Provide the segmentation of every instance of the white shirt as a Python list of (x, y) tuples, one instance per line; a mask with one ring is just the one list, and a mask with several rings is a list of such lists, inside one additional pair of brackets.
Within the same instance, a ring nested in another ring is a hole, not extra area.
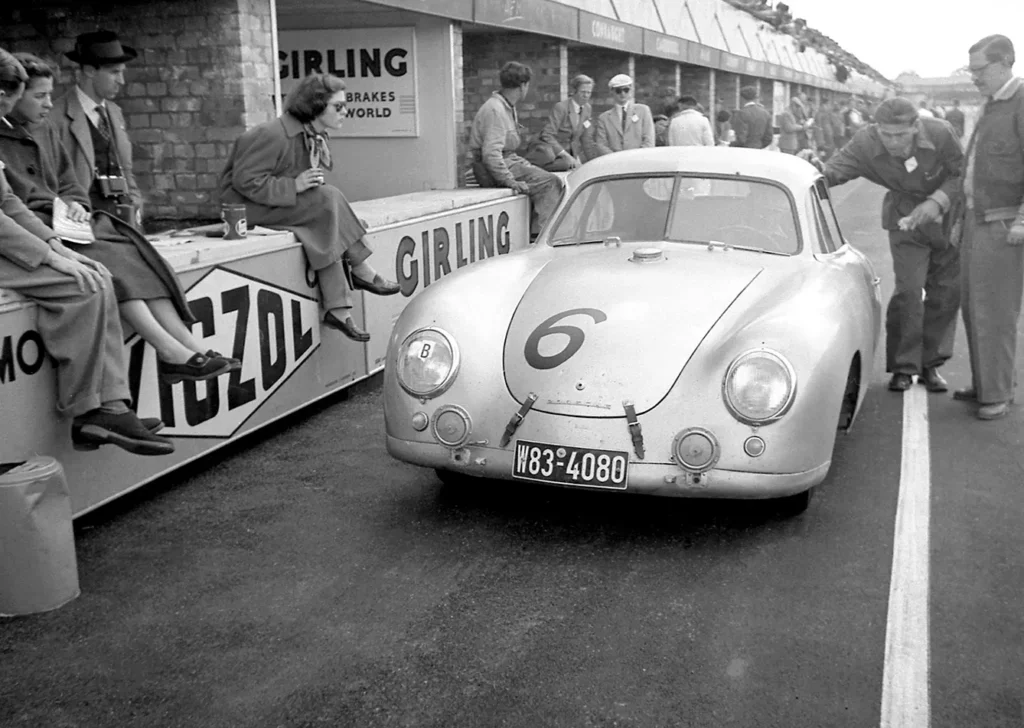
[(76, 85), (75, 90), (79, 101), (82, 107), (90, 121), (95, 127), (99, 128), (100, 122), (100, 108), (101, 104), (99, 104), (86, 94), (81, 88)]
[(714, 146), (714, 141), (709, 119), (694, 108), (689, 108), (681, 112), (671, 120), (668, 131), (668, 144), (672, 146)]
[(919, 118), (934, 118), (934, 114), (926, 108), (921, 107), (923, 108), (919, 108), (917, 113)]

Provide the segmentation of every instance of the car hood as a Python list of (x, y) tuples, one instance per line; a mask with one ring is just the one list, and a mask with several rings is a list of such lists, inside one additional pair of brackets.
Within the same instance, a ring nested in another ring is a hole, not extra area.
[(723, 260), (720, 252), (699, 248), (665, 251), (659, 260), (638, 263), (633, 257), (645, 250), (626, 245), (560, 255), (547, 264), (527, 287), (511, 320), (504, 346), (504, 371), (509, 392), (521, 403), (532, 393), (539, 395), (532, 409), (551, 413), (590, 417), (623, 417), (623, 400), (630, 400), (639, 414), (650, 410), (667, 395), (687, 361), (723, 314), (763, 269), (755, 260)]

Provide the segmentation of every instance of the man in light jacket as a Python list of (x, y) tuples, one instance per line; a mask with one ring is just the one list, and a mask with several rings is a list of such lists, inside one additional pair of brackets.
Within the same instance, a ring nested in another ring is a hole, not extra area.
[(687, 95), (680, 97), (678, 103), (682, 111), (670, 121), (668, 133), (668, 141), (670, 146), (714, 146), (715, 144), (709, 120), (698, 110), (696, 99), (692, 96)]
[(585, 144), (586, 137), (592, 133), (591, 108), (590, 100), (594, 85), (593, 79), (587, 75), (579, 74), (570, 81), (570, 97), (554, 105), (540, 137), (541, 141), (548, 145), (555, 158), (543, 168), (549, 171), (564, 171), (577, 168), (587, 159)]
[(598, 156), (618, 151), (655, 146), (655, 130), (653, 118), (650, 108), (643, 104), (635, 103), (632, 98), (633, 80), (627, 74), (618, 74), (610, 80), (609, 87), (615, 99), (615, 106), (601, 114), (597, 121), (595, 133), (595, 145)]

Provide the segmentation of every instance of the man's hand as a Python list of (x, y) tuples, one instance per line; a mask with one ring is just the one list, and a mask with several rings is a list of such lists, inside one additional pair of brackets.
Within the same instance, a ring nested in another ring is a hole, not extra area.
[(942, 214), (942, 209), (937, 201), (929, 199), (917, 205), (910, 215), (900, 219), (899, 226), (901, 230), (913, 230), (922, 225), (927, 223), (934, 222), (940, 219)]
[(95, 292), (106, 288), (106, 281), (104, 276), (95, 268), (59, 254), (51, 249), (43, 263), (59, 272), (74, 278), (80, 290)]
[(519, 194), (529, 194), (529, 186), (526, 182), (520, 181), (514, 181), (510, 188), (515, 192)]
[(85, 256), (64, 246), (62, 242), (59, 238), (52, 238), (47, 241), (52, 251), (62, 257), (80, 263), (85, 266), (93, 268), (103, 274), (110, 275), (109, 270), (101, 263)]
[(68, 216), (73, 222), (80, 223), (84, 223), (90, 220), (91, 216), (88, 210), (78, 202), (73, 201), (68, 204)]
[(1010, 228), (1007, 242), (1011, 245), (1024, 245), (1024, 224), (1020, 223), (1015, 223)]
[(576, 157), (571, 154), (567, 152), (562, 152), (568, 164), (570, 169), (575, 169), (581, 166), (580, 161)]

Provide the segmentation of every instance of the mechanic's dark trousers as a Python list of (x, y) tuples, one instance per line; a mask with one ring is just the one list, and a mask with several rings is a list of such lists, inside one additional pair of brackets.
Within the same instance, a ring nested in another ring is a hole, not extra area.
[(933, 223), (914, 231), (889, 231), (895, 282), (895, 289), (888, 305), (886, 320), (886, 352), (887, 372), (894, 373), (921, 374), (924, 368), (939, 367), (952, 356), (957, 315), (960, 304), (960, 250), (950, 244), (940, 225)]
[(972, 383), (981, 404), (994, 404), (1010, 401), (1014, 396), (1017, 329), (1024, 286), (1024, 246), (1007, 244), (1011, 221), (979, 222), (969, 210), (964, 225), (962, 249), (963, 318), (966, 332), (972, 373)]
[[(531, 204), (531, 235), (536, 235), (551, 217), (559, 201), (563, 187), (561, 178), (552, 173), (532, 164), (518, 154), (507, 154), (504, 158), (508, 170), (516, 181), (524, 182), (528, 185)], [(480, 160), (473, 163), (473, 171), (478, 183), (483, 187), (497, 187), (493, 177)]]

